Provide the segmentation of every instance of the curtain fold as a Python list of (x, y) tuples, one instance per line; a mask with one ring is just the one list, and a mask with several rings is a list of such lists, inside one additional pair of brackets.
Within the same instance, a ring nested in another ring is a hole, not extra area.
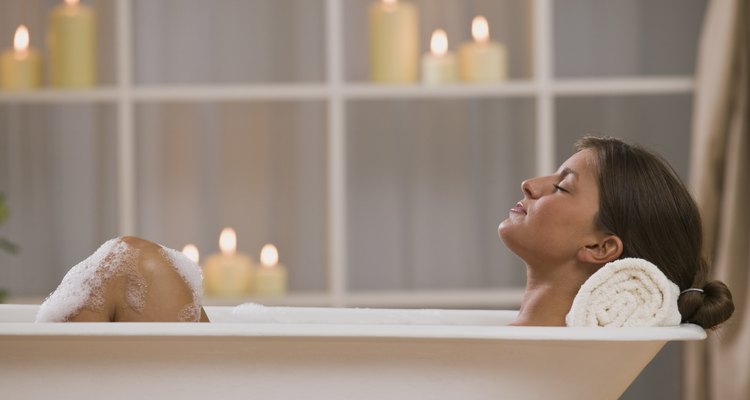
[(710, 334), (707, 342), (685, 345), (684, 361), (683, 398), (690, 400), (717, 399), (746, 399), (750, 390), (750, 275), (750, 211), (750, 101), (750, 7), (746, 0), (713, 0), (708, 4), (699, 50), (696, 71), (690, 180), (690, 185), (703, 218), (705, 239), (705, 251), (712, 264), (710, 279), (720, 279), (730, 287), (736, 307), (735, 315), (716, 332)]

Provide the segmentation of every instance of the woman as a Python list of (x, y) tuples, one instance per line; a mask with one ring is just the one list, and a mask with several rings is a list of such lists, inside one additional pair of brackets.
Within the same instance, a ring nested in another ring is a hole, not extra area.
[(684, 322), (691, 322), (708, 329), (716, 326), (729, 318), (734, 310), (730, 292), (723, 282), (707, 280), (708, 266), (702, 255), (702, 228), (698, 210), (690, 195), (671, 167), (659, 157), (643, 149), (612, 138), (585, 137), (577, 143), (577, 152), (562, 165), (557, 173), (522, 182), (523, 200), (511, 209), (509, 217), (500, 224), (497, 232), (507, 246), (527, 263), (527, 285), (519, 315), (513, 325), (565, 325), (565, 317), (580, 287), (591, 275), (608, 262), (627, 257), (642, 258), (654, 264), (683, 291), (678, 300), (678, 308)]
[[(728, 288), (719, 281), (707, 282), (707, 265), (701, 255), (702, 233), (699, 214), (691, 197), (672, 169), (658, 156), (616, 139), (587, 137), (577, 143), (578, 151), (562, 165), (557, 173), (524, 181), (522, 187), (524, 198), (511, 209), (509, 217), (500, 224), (498, 232), (505, 244), (527, 264), (527, 285), (519, 315), (513, 325), (565, 326), (565, 318), (581, 285), (595, 272), (608, 262), (626, 257), (643, 258), (658, 266), (681, 290), (694, 289), (679, 295), (678, 306), (683, 322), (691, 322), (706, 328), (713, 328), (730, 317), (734, 308)], [(103, 290), (107, 299), (104, 307), (93, 307), (87, 304), (62, 320), (77, 321), (179, 321), (179, 311), (189, 300), (189, 284), (174, 273), (174, 259), (167, 257), (160, 246), (138, 238), (121, 238), (124, 254), (137, 254), (137, 271), (145, 288), (141, 294), (137, 285), (127, 284), (127, 273), (119, 273), (119, 280), (110, 277)], [(128, 304), (129, 289), (146, 300), (139, 311)], [(201, 308), (201, 320), (208, 321)]]

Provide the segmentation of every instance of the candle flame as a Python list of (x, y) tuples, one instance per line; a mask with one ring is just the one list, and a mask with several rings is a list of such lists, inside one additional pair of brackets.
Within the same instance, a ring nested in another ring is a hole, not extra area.
[(222, 231), (220, 235), (219, 244), (222, 254), (227, 255), (234, 255), (236, 252), (236, 234), (235, 230), (229, 227), (225, 227)]
[(196, 246), (192, 244), (188, 244), (183, 247), (182, 253), (189, 259), (198, 265), (200, 257), (199, 252)]
[(262, 249), (260, 257), (261, 263), (264, 267), (271, 267), (275, 266), (278, 262), (278, 253), (277, 249), (274, 245), (270, 244), (265, 244)]
[(27, 50), (29, 46), (29, 34), (28, 30), (25, 25), (20, 25), (17, 29), (14, 36), (14, 47), (15, 51), (23, 52)]
[(478, 16), (473, 19), (472, 24), (472, 35), (475, 41), (479, 43), (486, 43), (489, 39), (489, 30), (488, 23), (486, 18), (482, 16)]
[(446, 32), (442, 29), (438, 29), (433, 32), (431, 39), (431, 51), (434, 55), (441, 56), (445, 55), (447, 53), (448, 45), (448, 41)]
[(70, 6), (74, 6), (79, 4), (79, 0), (65, 0), (66, 5)]

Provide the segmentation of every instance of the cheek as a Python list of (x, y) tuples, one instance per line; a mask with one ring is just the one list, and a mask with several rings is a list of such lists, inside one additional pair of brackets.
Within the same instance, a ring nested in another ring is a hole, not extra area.
[(591, 233), (594, 228), (594, 219), (596, 207), (589, 204), (557, 203), (540, 205), (535, 213), (529, 218), (529, 222), (534, 228), (538, 235), (543, 236), (549, 240), (562, 241), (566, 241), (569, 239), (576, 239), (581, 235), (587, 234)]

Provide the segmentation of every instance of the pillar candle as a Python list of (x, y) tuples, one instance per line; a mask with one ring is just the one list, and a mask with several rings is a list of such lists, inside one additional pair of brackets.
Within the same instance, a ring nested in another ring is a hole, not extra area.
[(487, 21), (483, 16), (476, 16), (472, 22), (472, 34), (474, 41), (462, 44), (459, 49), (459, 73), (461, 80), (471, 82), (488, 82), (505, 80), (507, 76), (507, 54), (504, 46), (496, 42), (489, 40), (489, 29)]
[(419, 48), (418, 33), (418, 15), (416, 5), (395, 0), (385, 0), (370, 5), (369, 12), (370, 78), (376, 82), (409, 83), (417, 81)]
[(183, 249), (182, 252), (185, 256), (196, 264), (199, 264), (200, 258), (200, 254), (197, 248), (194, 244), (186, 244)]
[(236, 251), (236, 234), (234, 230), (230, 228), (225, 228), (221, 234), (219, 242), (221, 253), (210, 255), (206, 260), (204, 266), (204, 288), (207, 295), (220, 296), (240, 296), (247, 295), (252, 287), (253, 277), (255, 268), (253, 262), (249, 256)]
[(455, 56), (448, 51), (448, 44), (446, 32), (439, 29), (433, 32), (431, 39), (431, 51), (423, 56), (422, 63), (422, 82), (428, 85), (435, 85), (455, 82), (457, 77), (457, 69)]
[(65, 0), (65, 4), (61, 4), (54, 8), (49, 18), (48, 39), (50, 78), (51, 85), (58, 87), (76, 88), (92, 86), (96, 84), (97, 77), (96, 54), (96, 27), (95, 14), (91, 8), (81, 4), (76, 0)]
[(3, 89), (14, 90), (31, 89), (41, 86), (42, 80), (42, 67), (40, 54), (34, 49), (29, 46), (30, 39), (28, 30), (24, 25), (20, 25), (17, 29), (14, 36), (14, 44), (13, 48), (3, 52), (0, 56), (0, 85)]
[(280, 295), (285, 293), (287, 289), (287, 271), (284, 265), (278, 262), (278, 252), (275, 246), (268, 244), (263, 247), (261, 254), (261, 264), (257, 271), (254, 290), (254, 294), (263, 295)]

